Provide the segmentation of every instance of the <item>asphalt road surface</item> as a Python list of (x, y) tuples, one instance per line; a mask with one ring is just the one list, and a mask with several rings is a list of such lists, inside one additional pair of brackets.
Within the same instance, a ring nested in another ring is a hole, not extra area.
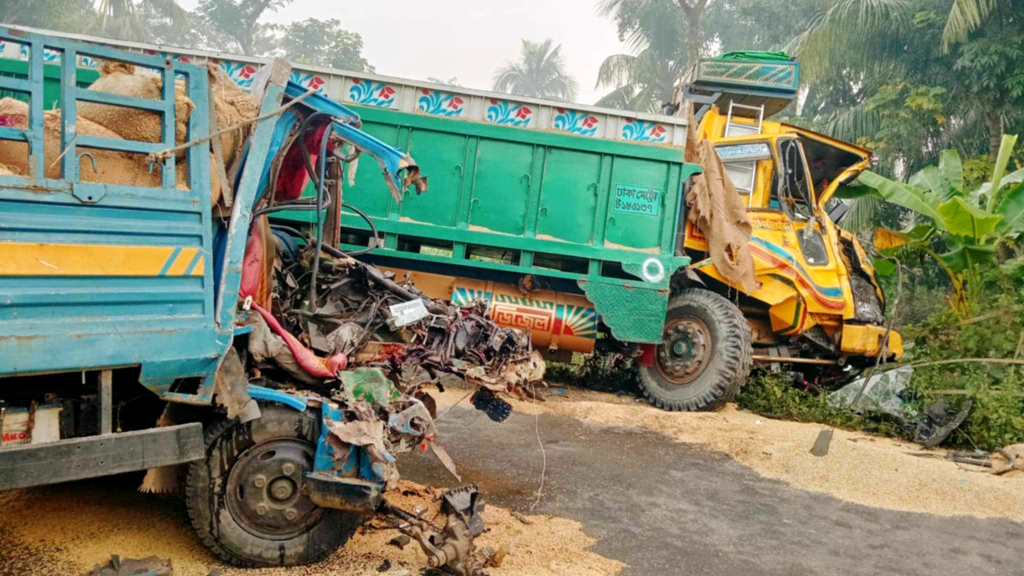
[[(514, 415), (499, 426), (474, 409), (457, 407), (439, 422), (442, 441), (457, 464), (465, 482), (477, 482), (489, 503), (527, 513), (535, 500), (543, 465), (536, 432), (538, 428), (547, 454), (543, 495), (533, 513), (551, 514), (581, 521), (587, 534), (597, 540), (593, 551), (626, 564), (623, 575), (651, 576), (690, 575), (754, 576), (759, 575), (939, 575), (1024, 574), (1021, 545), (1024, 540), (1024, 525), (1005, 520), (942, 517), (872, 508), (789, 487), (782, 482), (766, 479), (723, 454), (674, 442), (656, 433), (633, 428), (598, 426), (559, 416)], [(432, 457), (413, 455), (401, 462), (404, 479), (447, 486), (458, 484)]]

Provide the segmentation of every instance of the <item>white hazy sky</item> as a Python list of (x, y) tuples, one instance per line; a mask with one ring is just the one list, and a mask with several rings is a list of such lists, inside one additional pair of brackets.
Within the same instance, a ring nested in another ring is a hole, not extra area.
[[(607, 55), (628, 51), (618, 40), (613, 22), (595, 14), (596, 0), (464, 0), (460, 2), (430, 2), (422, 0), (339, 0), (332, 2), (309, 0), (296, 0), (284, 10), (266, 15), (264, 21), (284, 24), (312, 17), (322, 19), (337, 18), (344, 28), (362, 35), (364, 42), (364, 54), (380, 74), (416, 79), (457, 77), (461, 86), (489, 90), (494, 70), (507, 60), (517, 58), (521, 39), (540, 40), (550, 37), (562, 44), (568, 70), (580, 84), (579, 101), (592, 104), (601, 94), (594, 87), (599, 66)], [(198, 4), (198, 0), (179, 0), (179, 4), (191, 11)]]

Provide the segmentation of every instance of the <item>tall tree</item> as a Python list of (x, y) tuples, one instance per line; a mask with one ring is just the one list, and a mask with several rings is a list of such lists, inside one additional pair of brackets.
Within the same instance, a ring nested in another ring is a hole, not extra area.
[(578, 82), (566, 72), (564, 57), (561, 51), (561, 45), (555, 45), (550, 38), (540, 42), (533, 42), (523, 38), (519, 60), (507, 62), (495, 71), (493, 88), (497, 91), (531, 97), (570, 101), (576, 98), (578, 91)]
[(0, 4), (0, 23), (19, 25), (65, 31), (81, 30), (81, 23), (84, 17), (91, 14), (91, 6), (85, 5), (81, 2), (72, 0), (8, 0)]
[(272, 24), (260, 23), (260, 19), (268, 12), (275, 12), (291, 3), (292, 0), (201, 0), (195, 12), (199, 24), (207, 27), (204, 34), (207, 43), (212, 47), (223, 50), (241, 52), (246, 55), (257, 56), (266, 54), (274, 50), (276, 42), (275, 31), (277, 27)]
[(362, 55), (363, 41), (359, 34), (342, 29), (340, 21), (336, 19), (320, 20), (311, 18), (295, 22), (286, 26), (279, 42), (285, 57), (292, 61), (358, 72), (374, 72), (373, 68)]
[(687, 63), (685, 32), (677, 7), (672, 0), (630, 0), (616, 3), (604, 1), (598, 4), (598, 13), (615, 19), (620, 40), (626, 43), (632, 53), (615, 54), (606, 58), (598, 72), (596, 87), (613, 89), (598, 101), (599, 105), (644, 112), (657, 112), (664, 102), (670, 101), (674, 87), (685, 70)]
[(123, 40), (150, 42), (156, 41), (151, 35), (150, 25), (156, 20), (162, 21), (178, 32), (184, 32), (190, 29), (192, 25), (189, 13), (174, 0), (98, 0), (93, 6), (93, 11), (86, 11), (86, 16), (80, 24), (79, 30), (92, 34)]

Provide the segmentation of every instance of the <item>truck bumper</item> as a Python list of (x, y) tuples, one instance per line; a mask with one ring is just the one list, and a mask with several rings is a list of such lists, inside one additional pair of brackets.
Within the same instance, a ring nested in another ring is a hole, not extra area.
[(103, 476), (189, 462), (204, 457), (203, 430), (200, 422), (173, 426), (71, 439), (39, 445), (26, 445), (0, 449), (0, 490), (23, 488)]
[(874, 325), (858, 325), (844, 324), (842, 334), (842, 351), (847, 354), (869, 356), (878, 356), (880, 352), (886, 357), (894, 357), (898, 359), (902, 357), (904, 352), (901, 334), (896, 331), (892, 331), (889, 336), (888, 345), (884, 351), (880, 350), (887, 327)]

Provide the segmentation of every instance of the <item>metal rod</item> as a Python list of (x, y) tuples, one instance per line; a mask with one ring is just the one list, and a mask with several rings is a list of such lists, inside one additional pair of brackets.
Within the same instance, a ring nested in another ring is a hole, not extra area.
[(100, 433), (104, 435), (112, 433), (112, 370), (104, 370), (100, 372), (99, 391), (100, 401), (101, 423)]
[(838, 365), (838, 361), (833, 360), (810, 358), (784, 357), (779, 357), (760, 355), (753, 355), (752, 359), (757, 362), (805, 364), (818, 365)]

